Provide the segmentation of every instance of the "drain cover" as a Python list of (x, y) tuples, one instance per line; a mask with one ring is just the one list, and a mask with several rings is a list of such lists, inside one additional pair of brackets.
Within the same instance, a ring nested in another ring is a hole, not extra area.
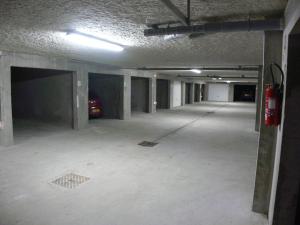
[(216, 112), (212, 111), (207, 111), (206, 114), (214, 114)]
[(90, 178), (82, 176), (72, 173), (68, 174), (67, 174), (57, 179), (52, 182), (53, 183), (60, 186), (67, 188), (72, 189), (85, 182), (89, 180)]
[(159, 143), (152, 142), (144, 141), (138, 144), (139, 145), (145, 147), (153, 147)]

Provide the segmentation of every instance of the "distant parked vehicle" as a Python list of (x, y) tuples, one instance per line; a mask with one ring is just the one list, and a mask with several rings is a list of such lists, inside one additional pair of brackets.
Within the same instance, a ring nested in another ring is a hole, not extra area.
[(255, 97), (253, 92), (249, 91), (243, 91), (241, 95), (241, 100), (244, 101), (255, 101)]
[(89, 117), (92, 118), (98, 118), (102, 116), (103, 115), (103, 111), (101, 103), (99, 98), (95, 93), (91, 92), (89, 92), (89, 98), (88, 102), (89, 112)]

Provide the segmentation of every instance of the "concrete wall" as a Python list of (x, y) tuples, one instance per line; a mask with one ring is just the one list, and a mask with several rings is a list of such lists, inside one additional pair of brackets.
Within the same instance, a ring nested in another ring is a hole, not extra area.
[(229, 100), (229, 85), (227, 84), (221, 84), (213, 83), (209, 83), (208, 86), (208, 101), (217, 101), (228, 102)]
[(181, 106), (182, 96), (181, 96), (182, 94), (181, 81), (174, 81), (173, 86), (173, 99), (172, 106), (175, 107)]
[(230, 83), (232, 84), (229, 84), (229, 89), (228, 100), (229, 102), (233, 102), (234, 100), (234, 84)]
[[(12, 102), (13, 116), (14, 118), (31, 119), (36, 119), (41, 120), (47, 122), (51, 121), (58, 122), (64, 122), (72, 126), (73, 118), (73, 96), (72, 89), (73, 85), (72, 80), (72, 73), (68, 74), (55, 75), (34, 79), (16, 82), (12, 83)], [(17, 76), (22, 76), (22, 74), (13, 74)]]
[(143, 112), (149, 112), (149, 79), (145, 78), (137, 77), (132, 77), (131, 82), (131, 109), (132, 111)]
[(170, 82), (169, 80), (161, 79), (157, 79), (156, 84), (156, 95), (157, 109), (166, 109), (170, 108)]
[[(284, 93), (283, 110), (281, 126), (277, 130), (277, 136), (272, 185), (271, 200), (269, 210), (269, 224), (275, 225), (279, 225), (283, 224), (288, 225), (296, 225), (295, 216), (296, 211), (295, 206), (299, 200), (299, 183), (298, 186), (298, 195), (297, 192), (297, 184), (294, 182), (299, 182), (299, 136), (294, 136), (298, 134), (299, 126), (296, 125), (299, 123), (299, 80), (294, 80), (293, 75), (293, 70), (289, 72), (290, 61), (287, 61), (293, 56), (289, 54), (289, 35), (293, 32), (296, 24), (300, 18), (300, 1), (296, 0), (290, 0), (285, 11), (285, 27), (283, 37), (283, 45), (282, 66), (286, 77), (285, 82), (286, 88)], [(296, 29), (300, 29), (299, 24)]]
[(123, 110), (123, 76), (109, 75), (93, 74), (89, 74), (89, 91), (91, 91), (95, 93), (99, 98), (101, 102), (103, 109), (103, 116), (107, 118), (118, 118), (118, 119), (122, 118)]
[[(300, 124), (300, 118), (299, 120), (300, 110), (299, 102), (300, 96), (300, 79), (299, 75), (300, 71), (300, 32), (298, 34), (290, 35), (289, 41), (288, 64), (286, 81), (285, 114), (284, 123), (282, 131), (281, 152), (280, 166), (279, 169), (277, 191), (277, 195), (275, 203), (275, 209), (274, 224), (288, 224), (286, 225), (300, 224), (300, 207), (300, 195), (300, 153), (299, 149), (300, 143), (300, 134), (299, 130)], [(295, 224), (295, 218), (298, 213), (298, 221)], [(300, 21), (298, 27), (300, 31)]]

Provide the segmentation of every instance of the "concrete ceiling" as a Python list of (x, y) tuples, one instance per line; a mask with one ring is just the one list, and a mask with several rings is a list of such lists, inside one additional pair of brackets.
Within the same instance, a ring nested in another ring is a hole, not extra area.
[[(147, 38), (142, 35), (147, 24), (174, 20), (173, 14), (158, 0), (132, 0), (128, 1), (120, 0), (53, 0), (49, 1), (41, 0), (0, 0), (0, 49), (3, 50), (71, 57), (77, 59), (126, 67), (161, 66), (191, 66), (214, 65), (254, 65), (261, 64), (262, 58), (262, 32), (225, 33), (214, 34), (195, 39), (185, 37), (167, 41), (160, 37)], [(191, 0), (192, 8), (192, 19), (203, 21), (211, 21), (233, 19), (246, 19), (250, 13), (251, 18), (257, 18), (263, 16), (276, 16), (283, 13), (287, 0)], [(110, 36), (116, 41), (129, 45), (122, 53), (112, 53), (76, 45), (69, 42), (62, 31), (67, 29), (76, 29), (100, 36)], [(179, 0), (171, 0), (185, 13), (185, 1)]]

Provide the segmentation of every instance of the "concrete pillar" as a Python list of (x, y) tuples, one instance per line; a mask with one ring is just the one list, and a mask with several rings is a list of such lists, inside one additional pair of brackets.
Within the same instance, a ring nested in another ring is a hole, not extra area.
[(229, 102), (233, 102), (234, 100), (234, 84), (229, 84), (229, 93), (228, 100)]
[(130, 119), (131, 115), (131, 77), (128, 75), (124, 75), (123, 80), (123, 107), (121, 119), (125, 120)]
[(169, 109), (172, 109), (173, 108), (174, 96), (174, 82), (175, 81), (171, 80), (169, 82), (169, 91), (168, 89), (169, 93)]
[(195, 84), (193, 83), (191, 83), (191, 87), (190, 92), (191, 103), (189, 104), (194, 104), (195, 103), (194, 99), (195, 101)]
[(74, 129), (78, 130), (86, 127), (87, 126), (89, 117), (88, 112), (88, 73), (84, 68), (76, 71), (73, 75), (73, 125)]
[(186, 104), (185, 99), (186, 90), (186, 86), (185, 82), (182, 81), (181, 84), (181, 104), (182, 106)]
[(156, 78), (151, 77), (150, 79), (149, 77), (149, 113), (155, 113), (156, 111)]
[(2, 55), (1, 57), (0, 55), (0, 123), (1, 121), (0, 128), (0, 145), (7, 146), (12, 145), (13, 143), (13, 125), (12, 116), (11, 95), (11, 70), (9, 57), (7, 56)]
[[(265, 121), (263, 119), (261, 120), (260, 131), (258, 153), (257, 166), (254, 195), (253, 204), (253, 211), (260, 213), (267, 214), (268, 212), (271, 192), (274, 161), (275, 149), (276, 129), (272, 127), (266, 127), (263, 122)], [(266, 85), (271, 83), (271, 78), (270, 73), (269, 66), (272, 62), (276, 62), (281, 66), (282, 58), (282, 41), (283, 33), (280, 31), (269, 31), (264, 33), (264, 54), (263, 58), (264, 60), (263, 64), (264, 68), (263, 70), (262, 85), (264, 91)], [(261, 111), (260, 118), (264, 118), (265, 110), (264, 104), (261, 104)], [(263, 92), (262, 99), (262, 103), (266, 102), (265, 101), (265, 95)]]
[(263, 68), (264, 67), (260, 66), (258, 74), (258, 82), (256, 88), (256, 118), (255, 127), (255, 131), (259, 131), (260, 127), (261, 119), (261, 114), (262, 96), (263, 90), (262, 88)]

